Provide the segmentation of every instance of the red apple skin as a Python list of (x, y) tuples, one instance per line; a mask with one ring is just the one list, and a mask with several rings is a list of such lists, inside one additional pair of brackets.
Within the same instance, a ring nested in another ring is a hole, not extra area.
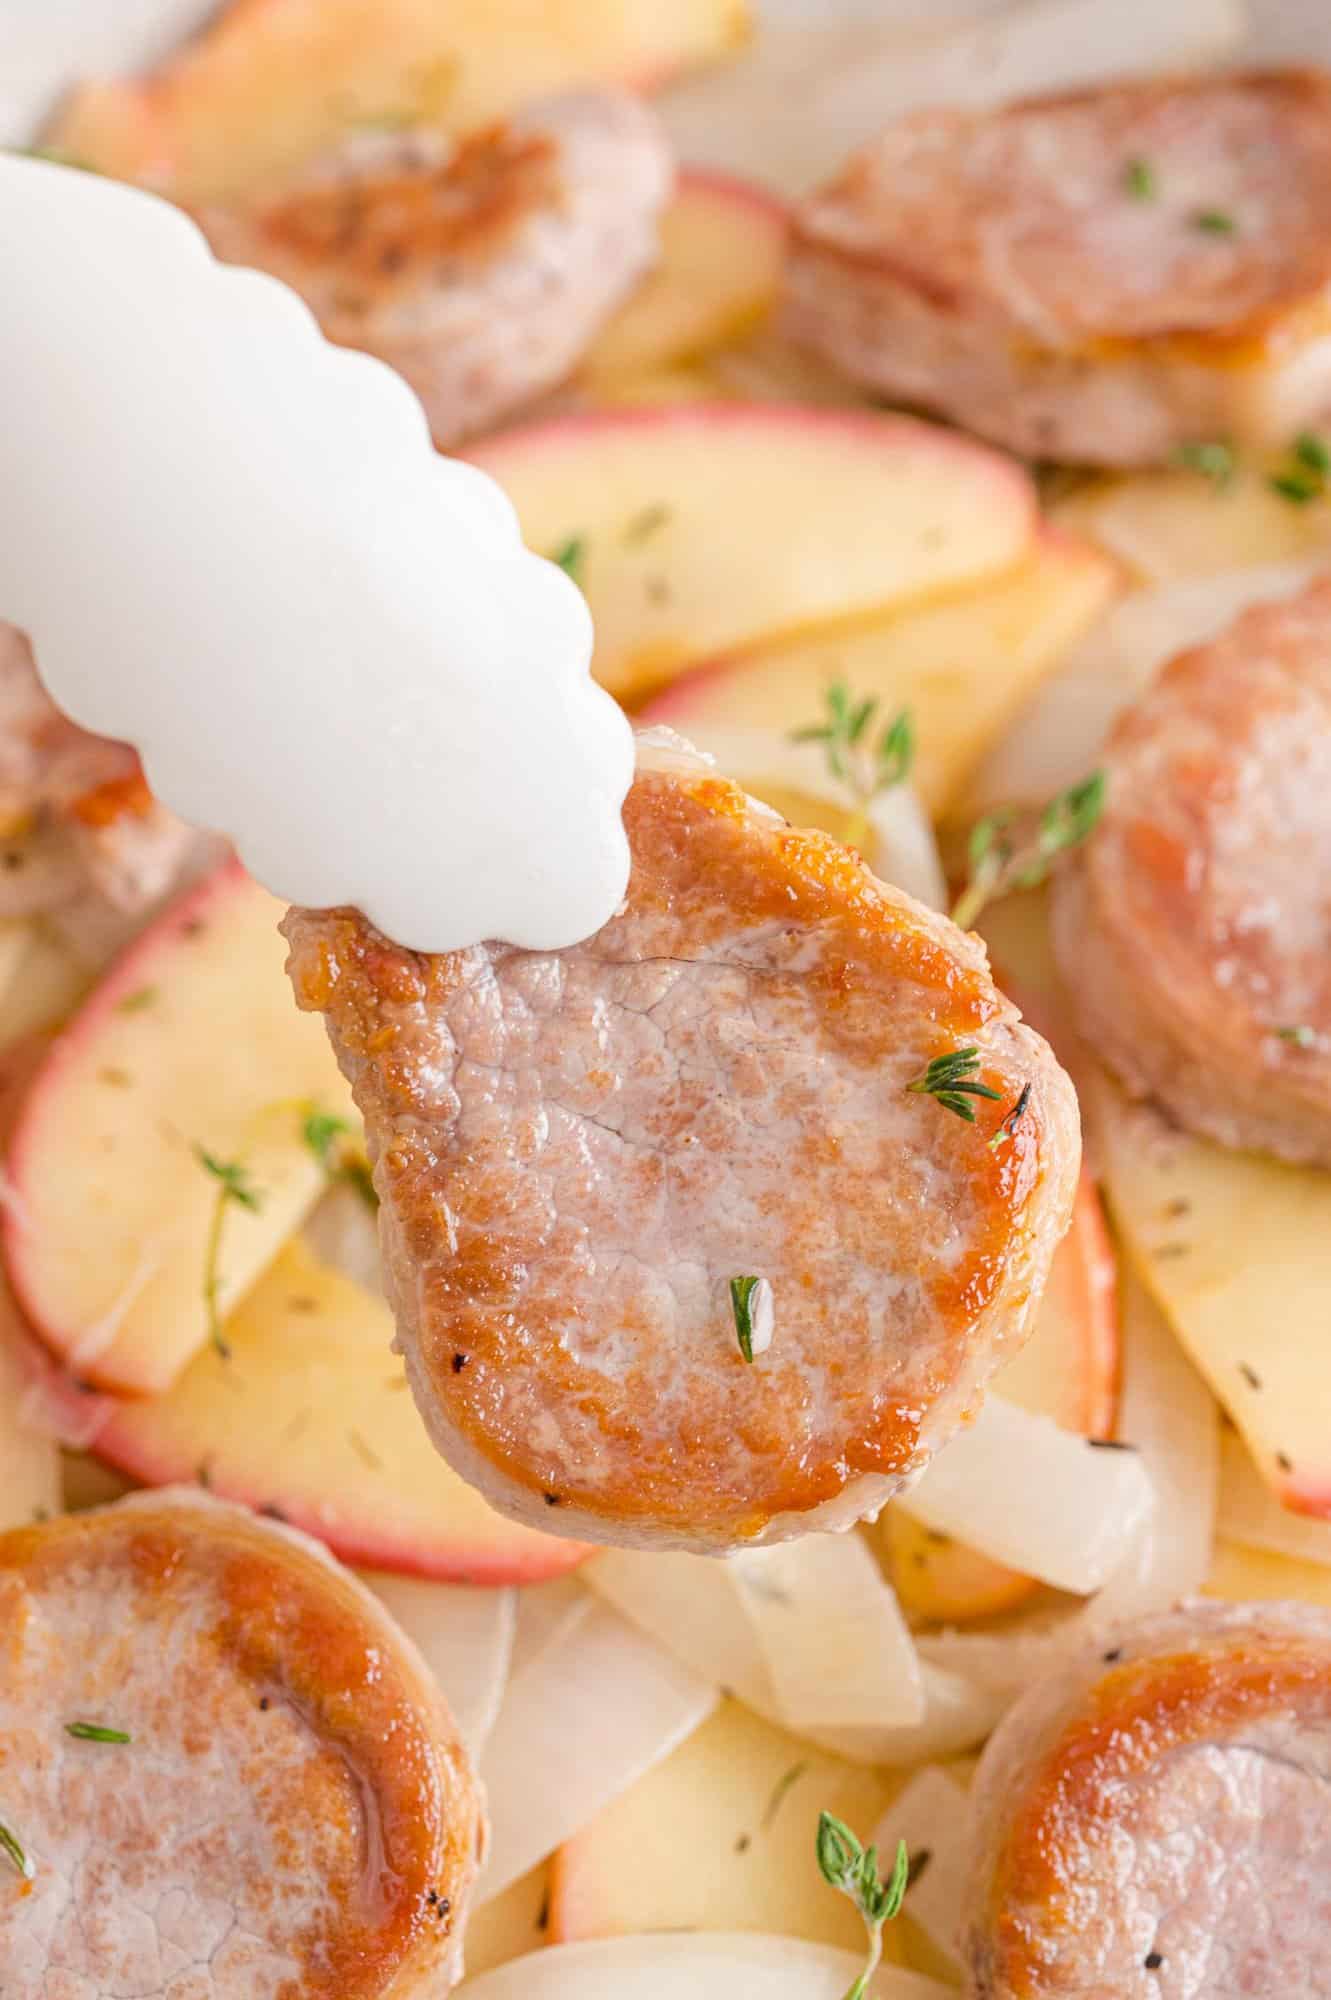
[[(490, 1549), (471, 1542), (428, 1547), (386, 1529), (342, 1527), (331, 1533), (316, 1511), (295, 1502), (282, 1503), (223, 1479), (210, 1479), (209, 1488), (223, 1498), (286, 1521), (326, 1544), (339, 1559), (350, 1566), (404, 1574), (444, 1583), (492, 1587), (533, 1584), (569, 1573), (595, 1552), (590, 1546), (530, 1534), (527, 1545), (505, 1536)], [(98, 1431), (91, 1448), (101, 1461), (141, 1486), (154, 1487), (194, 1483), (200, 1468), (157, 1457), (126, 1439), (113, 1413)], [(511, 1525), (496, 1519), (498, 1533)]]

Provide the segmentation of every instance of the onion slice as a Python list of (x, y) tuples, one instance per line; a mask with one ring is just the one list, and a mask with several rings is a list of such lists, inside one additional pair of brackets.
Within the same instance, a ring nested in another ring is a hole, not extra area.
[[(464, 1983), (457, 2000), (841, 2000), (863, 1968), (862, 1956), (793, 1938), (760, 1933), (708, 1934), (646, 1933), (552, 1947), (521, 1957)], [(894, 1967), (882, 1967), (869, 1990), (870, 2000), (956, 2000), (951, 1989), (921, 1975)]]
[(1218, 1536), (1251, 1547), (1306, 1562), (1331, 1564), (1331, 1521), (1295, 1513), (1277, 1501), (1237, 1432), (1225, 1430), (1220, 1446), (1220, 1493), (1216, 1524)]
[(948, 1632), (917, 1640), (922, 1659), (1014, 1697), (1035, 1678), (1057, 1669), (1069, 1656), (1115, 1625), (1168, 1607), (1202, 1587), (1210, 1567), (1218, 1482), (1218, 1443), (1215, 1402), (1140, 1282), (1127, 1268), (1122, 1273), (1120, 1302), (1123, 1377), (1119, 1410), (1119, 1435), (1136, 1446), (1136, 1459), (1150, 1479), (1155, 1501), (1143, 1530), (1104, 1587), (1074, 1612), (1026, 1618), (998, 1632)]
[(966, 1792), (953, 1776), (934, 1765), (923, 1768), (892, 1804), (874, 1836), (881, 1855), (892, 1856), (900, 1839), (905, 1841), (911, 1857), (912, 1878), (904, 1907), (930, 1938), (931, 1943), (961, 1971), (957, 1953), (969, 1840), (969, 1810)]
[(717, 1705), (717, 1690), (658, 1648), (610, 1608), (588, 1594), (512, 1676), (480, 1762), (491, 1820), (491, 1846), (479, 1889), (483, 1900), (498, 1894), (566, 1840), (695, 1729)]
[[(730, 1691), (764, 1720), (786, 1727), (839, 1756), (855, 1762), (900, 1765), (971, 1749), (989, 1733), (1006, 1705), (1003, 1695), (963, 1674), (926, 1664), (917, 1668), (924, 1709), (916, 1723), (892, 1724), (882, 1719), (866, 1724), (790, 1723), (779, 1704), (768, 1664), (755, 1630), (751, 1604), (741, 1593), (734, 1563), (680, 1554), (653, 1554), (618, 1549), (603, 1551), (579, 1570), (578, 1577), (697, 1674)], [(823, 1667), (830, 1681), (844, 1670), (844, 1662), (827, 1649)], [(820, 1644), (816, 1628), (808, 1637), (810, 1647)]]
[(55, 1434), (50, 1424), (33, 1422), (28, 1402), (33, 1375), (27, 1337), (6, 1287), (0, 1284), (0, 1530), (30, 1524), (36, 1519), (61, 1510), (61, 1462)]
[(769, 1677), (779, 1719), (797, 1733), (811, 1726), (900, 1726), (920, 1723), (925, 1706), (917, 1656), (895, 1594), (859, 1535), (817, 1535), (731, 1557), (730, 1565), (748, 1621)]
[(459, 1586), (398, 1574), (364, 1571), (359, 1574), (418, 1649), (442, 1691), (470, 1754), (478, 1758), (497, 1716), (508, 1675), (515, 1621), (516, 1594), (512, 1589)]
[(1118, 1568), (1144, 1530), (1154, 1500), (1150, 1478), (1132, 1449), (1105, 1449), (1043, 1417), (991, 1395), (973, 1426), (952, 1439), (898, 1504), (930, 1528), (961, 1540), (995, 1560), (1063, 1590), (1087, 1594), (1101, 1587)]

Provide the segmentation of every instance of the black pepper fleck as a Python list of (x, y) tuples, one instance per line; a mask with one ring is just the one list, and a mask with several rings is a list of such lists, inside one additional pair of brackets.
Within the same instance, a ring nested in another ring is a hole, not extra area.
[(469, 1364), (470, 1356), (463, 1352), (454, 1352), (451, 1363), (452, 1371), (456, 1374), (461, 1373), (465, 1367)]
[(736, 1838), (733, 1851), (737, 1854), (745, 1854), (751, 1846), (751, 1835), (743, 1833)]
[(1103, 1663), (1108, 1664), (1112, 1664), (1118, 1662), (1122, 1657), (1122, 1648), (1115, 1647), (1105, 1652), (1102, 1656)]
[(1261, 1390), (1261, 1380), (1256, 1371), (1248, 1363), (1239, 1363), (1239, 1369), (1244, 1379), (1253, 1390)]
[(1281, 1450), (1275, 1454), (1278, 1467), (1284, 1472), (1293, 1472), (1293, 1463), (1289, 1456)]
[(1150, 1951), (1144, 1959), (1144, 1967), (1149, 1970), (1157, 1970), (1163, 1963), (1163, 1955), (1157, 1951)]
[(270, 1699), (267, 1695), (260, 1697), (259, 1705), (260, 1711), (267, 1712), (270, 1708)]
[(558, 1493), (550, 1491), (546, 1491), (543, 1496), (546, 1504), (551, 1507), (555, 1507), (561, 1504), (561, 1497)]

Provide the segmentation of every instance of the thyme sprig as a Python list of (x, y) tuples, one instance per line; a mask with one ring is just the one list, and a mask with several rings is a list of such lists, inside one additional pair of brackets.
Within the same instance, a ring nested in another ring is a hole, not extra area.
[(75, 1721), (65, 1725), (66, 1734), (77, 1740), (103, 1744), (126, 1745), (133, 1741), (129, 1732), (84, 1721)]
[(825, 720), (790, 732), (792, 742), (823, 742), (831, 774), (853, 791), (856, 804), (844, 836), (847, 845), (860, 845), (869, 827), (869, 808), (876, 796), (909, 778), (915, 755), (914, 727), (909, 710), (902, 709), (876, 732), (871, 728), (880, 706), (878, 696), (854, 697), (846, 681), (835, 680), (825, 689)]
[(909, 1093), (933, 1095), (942, 1106), (969, 1123), (975, 1123), (975, 1108), (969, 1100), (972, 1096), (1000, 1102), (1002, 1093), (978, 1080), (980, 1059), (977, 1047), (970, 1046), (948, 1052), (932, 1059), (922, 1074), (906, 1085)]
[(872, 1845), (866, 1850), (852, 1830), (843, 1822), (825, 1811), (820, 1816), (816, 1839), (817, 1862), (824, 1881), (854, 1902), (864, 1921), (870, 1938), (866, 1965), (848, 1990), (844, 2000), (862, 2000), (882, 1959), (882, 1926), (899, 1914), (909, 1881), (910, 1859), (905, 1840), (899, 1841), (891, 1875), (885, 1883), (879, 1875), (877, 1847)]
[(322, 1168), (330, 1185), (344, 1184), (352, 1188), (371, 1212), (377, 1212), (379, 1200), (373, 1185), (368, 1162), (355, 1143), (347, 1120), (311, 1107), (307, 1112), (301, 1128), (303, 1142)]
[(261, 1210), (263, 1195), (252, 1184), (247, 1170), (240, 1162), (223, 1160), (197, 1144), (194, 1148), (195, 1156), (205, 1171), (217, 1181), (218, 1188), (205, 1246), (203, 1288), (210, 1342), (223, 1359), (229, 1359), (231, 1350), (222, 1333), (218, 1299), (220, 1284), (219, 1260), (226, 1214), (232, 1203), (254, 1212)]
[(1054, 797), (1034, 818), (1017, 808), (1003, 809), (979, 820), (971, 832), (968, 851), (970, 877), (952, 910), (952, 920), (963, 930), (970, 929), (983, 908), (996, 897), (1012, 890), (1035, 887), (1047, 879), (1058, 856), (1082, 843), (1094, 829), (1104, 809), (1107, 775), (1101, 769)]
[(0, 1852), (4, 1853), (17, 1871), (26, 1880), (31, 1880), (35, 1873), (35, 1865), (12, 1830), (0, 1820)]
[(729, 1279), (729, 1291), (738, 1345), (744, 1361), (752, 1365), (757, 1354), (764, 1352), (771, 1342), (774, 1312), (770, 1281), (756, 1276), (736, 1276)]

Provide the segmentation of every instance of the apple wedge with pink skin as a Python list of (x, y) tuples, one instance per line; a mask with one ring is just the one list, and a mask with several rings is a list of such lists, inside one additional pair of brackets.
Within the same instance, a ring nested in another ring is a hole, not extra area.
[(598, 83), (646, 89), (735, 48), (748, 32), (746, 0), (670, 0), (669, 6), (622, 0), (356, 0), (230, 0), (194, 38), (142, 76), (83, 83), (70, 94), (44, 136), (47, 143), (104, 174), (157, 187), (185, 200), (224, 197), (282, 176), (357, 127), (423, 125), (462, 135), (506, 117), (534, 97)]
[[(319, 1023), (294, 1009), (284, 971), (285, 946), (276, 929), (282, 906), (231, 864), (190, 892), (128, 949), (53, 1043), (28, 1089), (9, 1153), (12, 1198), (4, 1209), (3, 1247), (16, 1294), (33, 1327), (79, 1379), (122, 1394), (153, 1394), (167, 1388), (210, 1335), (209, 1279), (219, 1314), (243, 1296), (320, 1195), (326, 1174), (302, 1135), (312, 1107), (356, 1125), (358, 1119)], [(235, 1167), (253, 1201), (229, 1199), (218, 1173)]]
[(139, 1483), (154, 1486), (200, 1481), (220, 1496), (275, 1513), (323, 1541), (348, 1563), (452, 1582), (489, 1585), (532, 1582), (565, 1572), (584, 1559), (587, 1549), (519, 1526), (495, 1513), (436, 1453), (415, 1409), (401, 1359), (392, 1352), (393, 1320), (386, 1302), (316, 1257), (293, 1237), (224, 1324), (228, 1358), (210, 1346), (198, 1353), (174, 1386), (158, 1397), (119, 1403), (93, 1439), (96, 1455)]
[(1045, 529), (1015, 565), (1000, 576), (981, 579), (939, 601), (889, 609), (862, 621), (749, 648), (727, 661), (702, 667), (678, 679), (647, 706), (641, 720), (670, 726), (706, 750), (714, 735), (740, 727), (766, 727), (784, 734), (823, 719), (828, 685), (843, 680), (856, 697), (875, 696), (885, 718), (905, 708), (911, 711), (917, 748), (912, 778), (933, 812), (945, 809), (978, 761), (1033, 689), (1060, 662), (1111, 602), (1121, 586), (1118, 565), (1089, 545)]
[(674, 197), (660, 220), (661, 260), (592, 342), (579, 371), (580, 382), (594, 393), (601, 385), (690, 362), (714, 347), (747, 333), (767, 312), (776, 298), (784, 259), (788, 221), (786, 208), (761, 187), (720, 174), (685, 168), (678, 177)]
[(775, 641), (786, 634), (965, 588), (1014, 566), (1030, 551), (1036, 524), (1034, 487), (1016, 463), (958, 435), (910, 418), (866, 412), (755, 404), (698, 403), (676, 408), (625, 408), (578, 414), (508, 430), (470, 447), (464, 455), (494, 477), (514, 501), (528, 545), (563, 561), (587, 595), (596, 630), (595, 674), (621, 700), (634, 701), (694, 664)]

